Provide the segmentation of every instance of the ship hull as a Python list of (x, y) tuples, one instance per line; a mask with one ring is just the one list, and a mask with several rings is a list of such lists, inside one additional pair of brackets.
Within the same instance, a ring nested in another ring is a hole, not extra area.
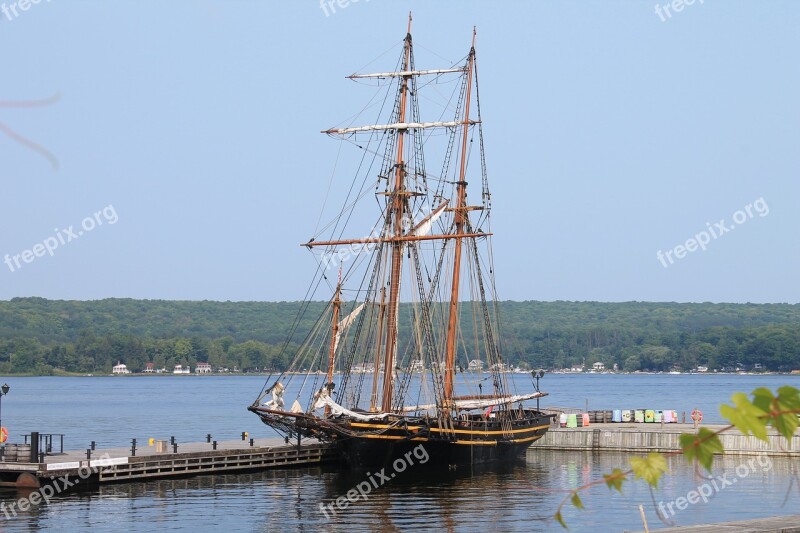
[(499, 443), (495, 445), (475, 444), (458, 444), (448, 441), (416, 441), (390, 442), (364, 438), (352, 438), (337, 444), (349, 466), (356, 469), (375, 468), (390, 468), (396, 471), (407, 465), (420, 464), (420, 459), (424, 459), (428, 469), (438, 469), (455, 470), (462, 466), (500, 463), (509, 463), (519, 460), (531, 443)]
[(454, 470), (461, 466), (512, 462), (518, 460), (531, 445), (542, 437), (548, 429), (551, 420), (549, 416), (537, 414), (520, 420), (515, 420), (503, 430), (503, 424), (498, 421), (490, 422), (454, 421), (452, 429), (443, 431), (434, 426), (428, 427), (424, 424), (390, 428), (384, 423), (353, 423), (350, 428), (359, 430), (360, 435), (335, 441), (349, 465), (354, 468), (396, 467), (413, 461), (421, 456), (429, 458), (428, 467)]
[[(512, 462), (518, 460), (528, 448), (546, 434), (553, 417), (534, 410), (500, 412), (496, 417), (488, 419), (479, 415), (450, 420), (445, 428), (440, 427), (435, 418), (400, 418), (393, 420), (375, 420), (363, 421), (340, 417), (324, 419), (301, 415), (291, 422), (295, 433), (328, 441), (338, 448), (351, 468), (394, 468), (401, 464), (421, 464), (420, 458), (426, 458), (427, 468), (455, 470), (460, 466)], [(275, 417), (261, 411), (262, 421), (276, 428)]]

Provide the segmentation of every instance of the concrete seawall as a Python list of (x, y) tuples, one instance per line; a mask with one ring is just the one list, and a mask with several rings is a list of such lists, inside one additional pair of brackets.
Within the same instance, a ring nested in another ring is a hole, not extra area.
[[(616, 451), (647, 452), (655, 451), (664, 452), (680, 450), (679, 438), (682, 433), (692, 433), (696, 431), (692, 424), (681, 424), (629, 423), (596, 423), (587, 427), (571, 428), (552, 428), (546, 435), (533, 445), (533, 448), (564, 450)], [(764, 442), (751, 436), (747, 437), (740, 434), (735, 428), (719, 436), (726, 454), (756, 455), (763, 454), (778, 456), (800, 456), (800, 433), (796, 433), (789, 444), (783, 436), (773, 430), (769, 430), (769, 442)], [(714, 431), (724, 426), (702, 425)]]

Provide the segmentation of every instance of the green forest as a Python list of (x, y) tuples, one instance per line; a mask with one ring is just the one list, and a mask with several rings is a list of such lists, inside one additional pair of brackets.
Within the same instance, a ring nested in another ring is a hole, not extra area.
[[(231, 302), (112, 299), (93, 301), (60, 301), (37, 298), (18, 298), (0, 302), (0, 374), (111, 373), (112, 366), (121, 360), (135, 373), (142, 370), (147, 362), (170, 370), (177, 364), (194, 366), (198, 362), (209, 362), (213, 367), (253, 371), (284, 371), (303, 337), (326, 306), (326, 302), (312, 302), (297, 325), (296, 334), (286, 342), (302, 304), (298, 302)], [(556, 369), (597, 362), (626, 371), (691, 371), (700, 366), (722, 370), (735, 369), (781, 371), (800, 369), (800, 305), (768, 304), (545, 302), (505, 302), (499, 302), (502, 350), (507, 363), (532, 368)]]

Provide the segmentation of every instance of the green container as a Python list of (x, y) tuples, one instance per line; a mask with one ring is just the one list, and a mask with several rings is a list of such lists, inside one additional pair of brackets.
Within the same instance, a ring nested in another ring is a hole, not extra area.
[(576, 428), (577, 426), (577, 418), (576, 414), (568, 414), (567, 417), (567, 427), (570, 428)]

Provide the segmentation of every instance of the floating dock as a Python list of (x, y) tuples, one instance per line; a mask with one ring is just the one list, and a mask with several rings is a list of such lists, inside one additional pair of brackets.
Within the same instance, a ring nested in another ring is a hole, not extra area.
[(306, 444), (286, 444), (282, 438), (254, 439), (250, 442), (241, 440), (220, 442), (180, 443), (177, 448), (164, 446), (159, 452), (155, 446), (135, 448), (135, 456), (130, 448), (95, 449), (87, 459), (87, 452), (72, 451), (57, 455), (44, 456), (44, 462), (0, 462), (0, 486), (34, 489), (63, 480), (72, 480), (73, 484), (90, 485), (108, 483), (170, 478), (219, 473), (239, 473), (298, 466), (308, 466), (341, 461), (340, 454), (330, 447), (317, 442)]
[[(627, 452), (667, 452), (680, 450), (679, 436), (683, 433), (693, 433), (697, 431), (692, 424), (624, 423), (594, 423), (586, 427), (570, 428), (552, 427), (532, 448), (554, 449), (563, 451), (574, 450)], [(772, 428), (768, 433), (768, 443), (751, 436), (744, 436), (734, 429), (719, 436), (725, 454), (782, 456), (793, 457), (800, 457), (800, 433), (795, 433), (790, 444)], [(705, 425), (700, 426), (714, 431), (721, 429), (723, 425)]]

